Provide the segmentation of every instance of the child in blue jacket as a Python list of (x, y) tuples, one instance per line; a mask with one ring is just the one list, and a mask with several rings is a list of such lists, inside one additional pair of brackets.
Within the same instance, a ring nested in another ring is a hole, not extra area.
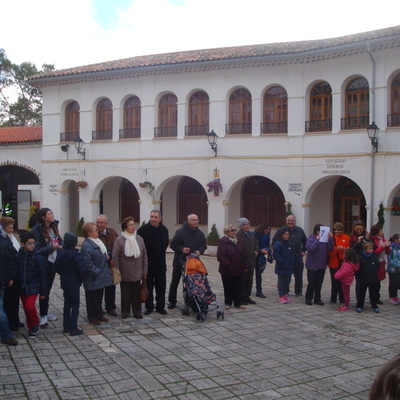
[(85, 277), (86, 271), (85, 262), (80, 253), (76, 247), (78, 239), (76, 234), (68, 232), (64, 236), (64, 247), (58, 251), (54, 266), (56, 271), (60, 274), (61, 287), (63, 291), (64, 302), (63, 313), (63, 332), (68, 333), (72, 336), (80, 335), (84, 332), (77, 324), (79, 314), (80, 294), (80, 288)]

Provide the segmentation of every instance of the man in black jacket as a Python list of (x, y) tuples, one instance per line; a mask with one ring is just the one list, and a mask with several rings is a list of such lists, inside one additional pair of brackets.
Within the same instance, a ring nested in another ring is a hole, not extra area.
[(181, 276), (183, 266), (185, 262), (186, 256), (193, 253), (199, 256), (204, 253), (207, 247), (206, 244), (206, 238), (203, 232), (198, 227), (199, 221), (198, 216), (194, 214), (190, 214), (187, 221), (183, 225), (182, 227), (177, 230), (171, 242), (171, 248), (174, 252), (172, 279), (170, 285), (168, 300), (169, 302), (168, 309), (172, 309), (176, 307), (177, 299), (177, 290)]
[(10, 330), (7, 316), (5, 312), (3, 303), (4, 293), (6, 285), (13, 285), (13, 277), (15, 273), (15, 263), (16, 251), (10, 239), (2, 230), (0, 224), (0, 332), (1, 340), (6, 344), (14, 346), (18, 344), (17, 340), (13, 336)]
[(148, 289), (148, 297), (145, 303), (145, 315), (151, 314), (154, 309), (154, 300), (153, 291), (155, 288), (156, 311), (162, 315), (166, 315), (165, 304), (166, 282), (166, 252), (169, 242), (169, 236), (168, 229), (162, 223), (162, 218), (160, 210), (152, 210), (150, 214), (150, 218), (149, 222), (138, 229), (137, 234), (143, 238), (146, 247), (148, 258), (148, 269), (146, 281)]

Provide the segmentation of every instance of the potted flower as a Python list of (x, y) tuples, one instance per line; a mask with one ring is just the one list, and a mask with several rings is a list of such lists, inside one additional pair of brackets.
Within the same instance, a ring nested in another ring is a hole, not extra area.
[(83, 180), (79, 181), (76, 181), (77, 186), (80, 188), (86, 188), (88, 186), (88, 182)]
[(219, 193), (223, 191), (223, 189), (220, 179), (214, 179), (208, 183), (207, 184), (206, 186), (208, 187), (208, 192), (210, 192), (214, 191), (214, 196), (219, 196)]
[(210, 256), (214, 256), (215, 257), (217, 253), (217, 246), (220, 238), (216, 227), (216, 224), (213, 224), (211, 228), (210, 232), (207, 237), (207, 249)]

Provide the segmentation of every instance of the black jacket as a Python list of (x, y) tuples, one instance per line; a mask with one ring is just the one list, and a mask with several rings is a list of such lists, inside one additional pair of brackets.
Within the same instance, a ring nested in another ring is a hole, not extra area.
[(16, 251), (8, 235), (0, 235), (0, 289), (4, 289), (7, 285), (8, 282), (14, 278), (15, 273)]
[(47, 260), (42, 256), (41, 256), (37, 250), (31, 251), (26, 251), (22, 247), (17, 254), (17, 257), (15, 283), (18, 294), (23, 295), (39, 294), (46, 297), (49, 293), (47, 274)]
[[(45, 238), (42, 234), (41, 230), (41, 226), (38, 222), (31, 230), (31, 231), (35, 237), (36, 245), (36, 249), (38, 249), (41, 255), (45, 257), (49, 256), (54, 251), (53, 249), (53, 245), (48, 243)], [(63, 243), (61, 237), (56, 238), (62, 246)], [(58, 221), (55, 221), (55, 225), (58, 226)]]
[(379, 262), (378, 258), (375, 253), (369, 254), (364, 253), (366, 252), (361, 252), (359, 259), (359, 263), (360, 267), (356, 275), (359, 280), (364, 283), (375, 283), (379, 282), (378, 274), (379, 266)]
[(69, 247), (67, 248), (63, 248), (57, 251), (57, 257), (55, 261), (54, 266), (56, 272), (60, 274), (61, 288), (66, 291), (75, 289), (79, 288), (82, 284), (86, 276), (87, 271), (86, 268), (86, 264), (81, 254), (78, 249)]

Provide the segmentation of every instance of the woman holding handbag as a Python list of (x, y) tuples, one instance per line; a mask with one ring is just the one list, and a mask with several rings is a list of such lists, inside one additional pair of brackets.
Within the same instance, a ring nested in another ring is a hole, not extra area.
[(133, 217), (126, 217), (121, 224), (122, 233), (115, 241), (112, 254), (112, 258), (116, 266), (120, 271), (121, 275), (121, 281), (120, 285), (121, 291), (121, 316), (124, 320), (129, 317), (131, 309), (135, 318), (141, 319), (143, 318), (140, 299), (140, 286), (141, 282), (146, 280), (148, 261), (146, 249), (143, 239), (137, 234)]

